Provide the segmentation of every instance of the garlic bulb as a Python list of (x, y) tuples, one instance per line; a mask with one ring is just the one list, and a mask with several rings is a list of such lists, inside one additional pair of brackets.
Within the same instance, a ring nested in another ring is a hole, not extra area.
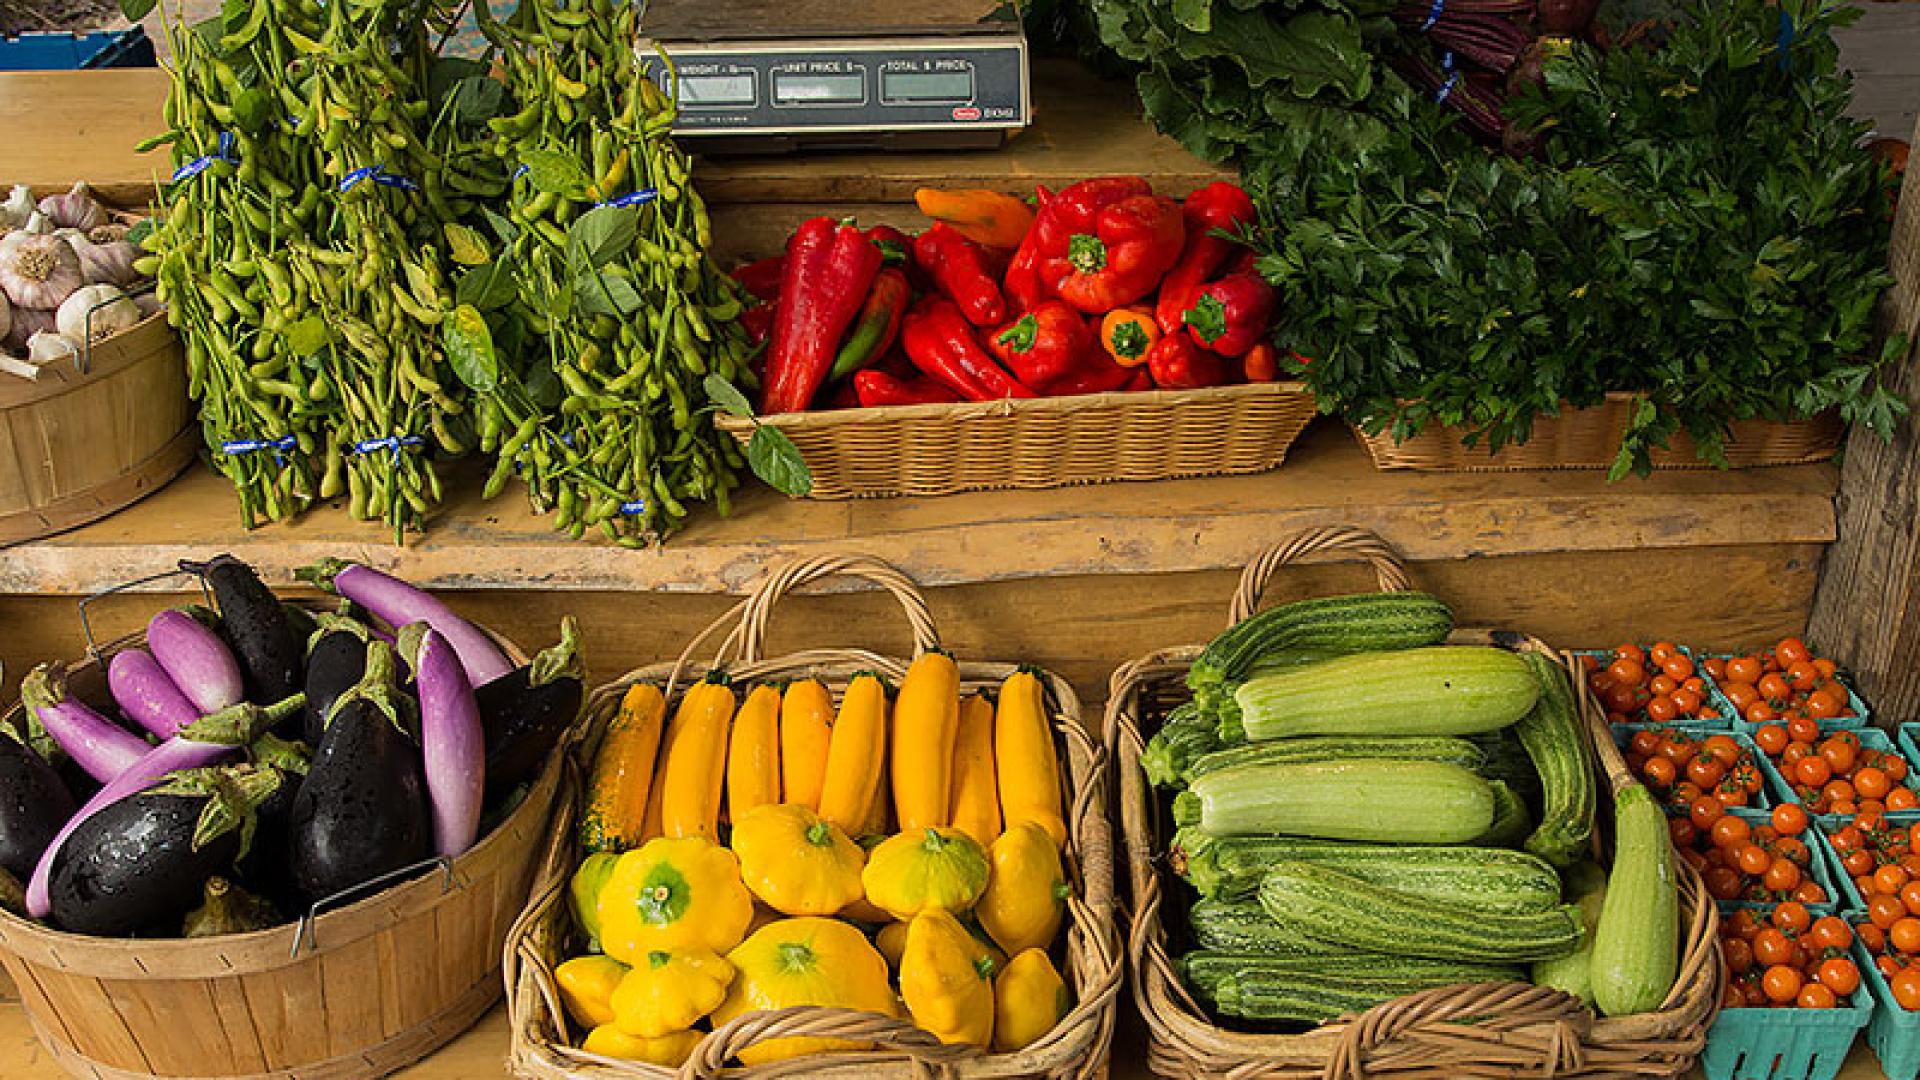
[(0, 202), (0, 229), (24, 227), (36, 207), (29, 189), (24, 185), (15, 185), (5, 200)]
[(94, 198), (88, 185), (82, 181), (76, 183), (70, 191), (64, 194), (45, 197), (39, 203), (37, 208), (58, 226), (89, 230), (107, 221), (107, 210)]
[(73, 292), (84, 284), (77, 254), (71, 245), (55, 236), (23, 232), (0, 238), (0, 288), (15, 305), (25, 308), (51, 309), (59, 307)]
[(0, 339), (0, 347), (15, 353), (24, 353), (29, 339), (36, 333), (56, 330), (55, 311), (20, 307), (13, 307), (11, 314), (11, 325), (6, 335)]
[(56, 314), (56, 325), (61, 334), (76, 343), (98, 342), (137, 324), (141, 319), (137, 305), (118, 288), (109, 284), (87, 285), (76, 290), (60, 305)]
[(27, 342), (28, 358), (33, 364), (42, 365), (74, 359), (79, 355), (75, 343), (62, 334), (56, 332), (42, 331), (34, 334)]
[(131, 230), (130, 226), (116, 222), (109, 222), (88, 230), (86, 234), (88, 239), (97, 244), (111, 243), (125, 240)]
[(133, 268), (134, 261), (140, 256), (135, 245), (124, 240), (101, 243), (93, 242), (84, 232), (62, 230), (68, 233), (64, 238), (77, 255), (85, 284), (108, 284), (125, 287), (134, 284), (141, 277)]
[(54, 232), (55, 226), (49, 217), (35, 209), (28, 217), (27, 222), (21, 227), (20, 232), (32, 235), (49, 235)]

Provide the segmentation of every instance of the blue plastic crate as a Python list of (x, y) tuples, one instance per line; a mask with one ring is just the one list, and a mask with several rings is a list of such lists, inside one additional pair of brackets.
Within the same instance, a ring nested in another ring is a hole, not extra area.
[[(1853, 728), (1835, 721), (1822, 721), (1820, 727), (1822, 736), (1837, 731), (1851, 731), (1859, 738), (1861, 747), (1887, 754), (1897, 754), (1907, 762), (1909, 773), (1906, 781), (1920, 782), (1914, 775), (1915, 767), (1913, 755), (1903, 753), (1887, 733), (1876, 728)], [(1762, 769), (1770, 795), (1777, 802), (1802, 802), (1776, 763), (1765, 754), (1761, 754)]]
[(1851, 995), (1845, 1005), (1836, 1009), (1766, 1008), (1723, 1009), (1710, 1029), (1700, 1064), (1709, 1080), (1834, 1080), (1860, 1031), (1868, 1026), (1875, 1012), (1875, 1000), (1864, 988)]
[(1920, 1013), (1904, 1009), (1895, 1002), (1886, 979), (1874, 965), (1865, 947), (1856, 941), (1854, 948), (1855, 959), (1862, 972), (1863, 987), (1874, 1001), (1874, 1012), (1866, 1030), (1868, 1043), (1873, 1049), (1887, 1080), (1913, 1080), (1920, 1075)]
[(1612, 724), (1611, 728), (1616, 746), (1624, 753), (1634, 733), (1643, 730), (1679, 731), (1699, 739), (1718, 734), (1730, 735), (1752, 756), (1761, 770), (1763, 782), (1761, 791), (1755, 794), (1752, 809), (1769, 810), (1776, 804), (1771, 792), (1773, 781), (1769, 779), (1763, 754), (1748, 735), (1708, 723), (1692, 722), (1663, 724)]
[(41, 32), (26, 33), (13, 37), (0, 37), (0, 71), (55, 70), (75, 70), (120, 67), (154, 67), (157, 63), (153, 44), (142, 28), (137, 26), (126, 30), (85, 33)]
[[(1726, 697), (1720, 683), (1705, 669), (1704, 660), (1709, 659), (1727, 660), (1732, 659), (1732, 655), (1716, 655), (1701, 658), (1700, 672), (1705, 679), (1718, 707), (1725, 710), (1723, 714), (1729, 716), (1734, 729), (1750, 733), (1762, 725), (1750, 722), (1741, 717)], [(1822, 722), (1823, 726), (1830, 725), (1834, 730), (1863, 728), (1869, 726), (1871, 715), (1867, 704), (1843, 677), (1840, 682), (1847, 688), (1850, 708), (1856, 714), (1851, 717), (1835, 718)]]

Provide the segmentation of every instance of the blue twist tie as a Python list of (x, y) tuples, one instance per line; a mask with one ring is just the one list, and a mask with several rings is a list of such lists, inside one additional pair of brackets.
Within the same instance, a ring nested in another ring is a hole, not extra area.
[(344, 177), (339, 184), (338, 191), (343, 194), (364, 180), (369, 180), (376, 184), (391, 187), (410, 192), (419, 191), (419, 185), (406, 177), (388, 173), (384, 165), (374, 165), (353, 170)]
[(294, 436), (289, 435), (273, 439), (251, 439), (223, 441), (220, 445), (221, 452), (230, 456), (271, 450), (277, 464), (284, 464), (283, 453), (297, 448), (298, 442)]
[(179, 183), (203, 172), (217, 162), (223, 161), (237, 164), (238, 160), (233, 151), (234, 135), (229, 131), (222, 131), (219, 135), (215, 154), (201, 157), (178, 167), (172, 175), (170, 183)]
[(397, 464), (402, 448), (422, 445), (424, 440), (420, 435), (397, 435), (383, 438), (366, 440), (355, 443), (351, 451), (355, 456), (391, 449), (393, 462)]
[(511, 174), (510, 181), (517, 180), (522, 176), (530, 172), (530, 166), (522, 164)]
[(1446, 0), (1432, 0), (1427, 16), (1419, 28), (1420, 33), (1427, 33), (1435, 26), (1444, 12)]
[(1780, 11), (1776, 41), (1777, 64), (1781, 71), (1789, 71), (1791, 64), (1790, 50), (1796, 39), (1796, 31), (1791, 14), (1784, 8)]
[(1444, 72), (1454, 72), (1456, 64), (1456, 56), (1451, 50), (1443, 52), (1441, 64)]
[(654, 201), (659, 195), (657, 189), (651, 188), (643, 188), (612, 200), (595, 203), (595, 208), (622, 208), (641, 205)]
[(1444, 104), (1457, 84), (1460, 76), (1456, 73), (1449, 76), (1443, 84), (1435, 93), (1434, 99), (1437, 104)]
[(644, 498), (621, 503), (619, 507), (619, 513), (624, 516), (638, 516), (644, 512), (646, 505)]

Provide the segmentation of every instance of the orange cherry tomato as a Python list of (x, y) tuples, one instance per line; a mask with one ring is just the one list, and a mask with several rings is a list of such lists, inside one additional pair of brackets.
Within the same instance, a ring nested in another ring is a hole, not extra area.
[(1830, 900), (1825, 889), (1810, 877), (1806, 877), (1793, 891), (1792, 898), (1805, 904), (1826, 903)]
[(1776, 724), (1769, 724), (1758, 729), (1753, 736), (1755, 743), (1770, 756), (1777, 756), (1786, 749), (1790, 740), (1784, 727)]
[(1736, 865), (1745, 873), (1751, 876), (1762, 876), (1772, 867), (1773, 857), (1759, 844), (1749, 843), (1735, 853)]
[(1887, 931), (1888, 940), (1892, 947), (1900, 952), (1908, 954), (1920, 953), (1920, 918), (1909, 916), (1897, 920)]
[(1815, 920), (1810, 929), (1809, 936), (1820, 949), (1843, 949), (1849, 946), (1853, 938), (1853, 933), (1844, 920), (1838, 916), (1828, 915)]
[(1821, 798), (1828, 803), (1843, 803), (1856, 801), (1857, 791), (1852, 783), (1843, 779), (1836, 779), (1828, 782), (1820, 791)]
[(1812, 653), (1801, 639), (1794, 637), (1788, 637), (1780, 641), (1776, 646), (1774, 651), (1780, 662), (1789, 664), (1797, 662), (1808, 661), (1812, 659)]
[(1812, 923), (1811, 914), (1802, 903), (1789, 901), (1777, 905), (1770, 919), (1773, 925), (1791, 937), (1797, 937), (1809, 929)]
[(1744, 880), (1738, 871), (1725, 866), (1717, 866), (1706, 870), (1702, 875), (1707, 892), (1717, 901), (1736, 901), (1741, 893)]
[(1725, 778), (1726, 766), (1710, 753), (1702, 752), (1687, 764), (1687, 779), (1706, 790), (1716, 786)]
[(1808, 866), (1811, 861), (1811, 850), (1807, 844), (1795, 837), (1783, 836), (1773, 843), (1772, 850), (1778, 856), (1786, 858), (1802, 867)]
[(1854, 925), (1853, 930), (1861, 942), (1870, 952), (1877, 953), (1882, 951), (1885, 946), (1885, 931), (1868, 920)]
[(1725, 658), (1711, 657), (1702, 661), (1700, 666), (1708, 675), (1716, 680), (1724, 680), (1727, 676), (1727, 670)]
[(1800, 866), (1791, 860), (1783, 858), (1774, 858), (1762, 877), (1762, 884), (1769, 892), (1790, 892), (1802, 882), (1803, 874)]
[(1679, 688), (1679, 682), (1663, 674), (1654, 676), (1647, 684), (1647, 688), (1651, 694), (1658, 696), (1669, 695)]
[(1667, 723), (1675, 721), (1679, 716), (1679, 711), (1671, 697), (1663, 695), (1653, 697), (1646, 702), (1645, 709), (1650, 720), (1659, 723)]
[(1658, 791), (1665, 791), (1673, 785), (1677, 775), (1677, 769), (1672, 762), (1663, 757), (1652, 757), (1646, 762), (1643, 777), (1649, 786)]
[(1811, 661), (1820, 675), (1823, 679), (1833, 679), (1837, 673), (1837, 665), (1832, 659), (1816, 657)]
[(1675, 848), (1684, 850), (1692, 847), (1698, 834), (1698, 829), (1687, 816), (1668, 818), (1670, 841)]
[(1903, 969), (1889, 978), (1889, 986), (1896, 1003), (1903, 1009), (1911, 1011), (1920, 1009), (1920, 968), (1909, 967)]
[(1722, 949), (1729, 971), (1736, 975), (1742, 974), (1751, 969), (1754, 963), (1754, 958), (1752, 949), (1748, 942), (1736, 936), (1722, 939)]
[(1920, 797), (1908, 787), (1903, 785), (1892, 788), (1884, 799), (1885, 808), (1889, 811), (1902, 811), (1920, 808)]
[(1811, 663), (1802, 661), (1789, 664), (1785, 671), (1785, 678), (1793, 690), (1803, 692), (1813, 690), (1819, 679), (1818, 673)]
[(1711, 842), (1717, 848), (1736, 852), (1748, 845), (1751, 834), (1751, 828), (1746, 820), (1727, 814), (1714, 823), (1711, 832)]
[(1684, 654), (1676, 650), (1665, 661), (1661, 662), (1661, 669), (1670, 678), (1682, 682), (1694, 676), (1696, 670), (1693, 661)]
[(1861, 768), (1854, 774), (1853, 783), (1860, 796), (1866, 799), (1882, 799), (1892, 790), (1892, 783), (1886, 772), (1876, 767)]
[(1765, 966), (1791, 963), (1794, 957), (1796, 946), (1786, 934), (1777, 928), (1767, 927), (1758, 932), (1752, 940), (1751, 944), (1755, 961)]
[(1725, 814), (1725, 807), (1717, 798), (1702, 796), (1691, 801), (1688, 808), (1689, 819), (1698, 831), (1710, 830)]
[(1768, 966), (1762, 980), (1763, 991), (1770, 1001), (1783, 1004), (1795, 1001), (1804, 985), (1803, 977), (1800, 972), (1784, 964)]
[(1904, 905), (1897, 895), (1877, 893), (1868, 898), (1868, 915), (1871, 922), (1883, 930), (1888, 930), (1901, 919), (1908, 917)]
[(1717, 734), (1708, 737), (1703, 744), (1705, 751), (1711, 754), (1724, 765), (1731, 767), (1740, 761), (1743, 752), (1739, 743), (1726, 734)]
[(1742, 707), (1742, 715), (1748, 722), (1756, 724), (1769, 724), (1779, 720), (1779, 713), (1768, 702), (1757, 699)]
[(1662, 740), (1660, 733), (1652, 729), (1642, 729), (1635, 732), (1629, 742), (1629, 748), (1632, 753), (1645, 757), (1650, 756), (1656, 752)]
[(1819, 740), (1820, 733), (1817, 721), (1803, 714), (1796, 714), (1788, 718), (1788, 735), (1795, 741), (1811, 744)]
[(1836, 993), (1823, 984), (1816, 981), (1805, 982), (1796, 998), (1796, 1006), (1805, 1009), (1829, 1009), (1836, 1008), (1838, 1003)]
[(1839, 716), (1846, 705), (1844, 696), (1835, 694), (1823, 689), (1813, 690), (1804, 703), (1804, 707), (1810, 716), (1817, 720), (1831, 719)]
[(1793, 780), (1810, 787), (1818, 788), (1825, 784), (1832, 776), (1832, 768), (1824, 757), (1815, 755), (1805, 757), (1794, 763)]
[(1784, 836), (1797, 836), (1804, 832), (1809, 823), (1808, 815), (1802, 807), (1792, 804), (1783, 803), (1775, 808), (1771, 816), (1771, 825)]
[(1638, 659), (1624, 657), (1615, 660), (1605, 671), (1618, 684), (1623, 684), (1633, 688), (1646, 681), (1647, 675), (1643, 663)]
[(1877, 893), (1896, 895), (1910, 882), (1911, 876), (1904, 868), (1896, 864), (1887, 864), (1876, 869), (1873, 875)]
[(1860, 986), (1860, 972), (1854, 962), (1844, 957), (1834, 957), (1826, 960), (1819, 965), (1816, 978), (1821, 985), (1836, 995), (1843, 997), (1852, 993)]
[(1832, 772), (1839, 775), (1846, 775), (1855, 765), (1858, 754), (1858, 746), (1847, 740), (1831, 737), (1821, 742), (1818, 747), (1820, 755), (1827, 760)]
[(1728, 659), (1725, 664), (1725, 678), (1733, 683), (1756, 684), (1763, 673), (1763, 668), (1756, 658), (1749, 656), (1741, 656)]

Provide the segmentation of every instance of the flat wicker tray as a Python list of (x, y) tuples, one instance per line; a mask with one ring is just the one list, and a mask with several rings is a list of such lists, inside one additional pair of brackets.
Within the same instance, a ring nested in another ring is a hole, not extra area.
[(1299, 382), (1249, 384), (1196, 390), (1131, 392), (973, 403), (895, 406), (794, 413), (753, 420), (721, 414), (715, 422), (744, 445), (757, 423), (777, 428), (794, 441), (814, 474), (813, 499), (836, 499), (911, 495), (923, 496), (992, 489), (1041, 489), (1081, 484), (1262, 472), (1280, 466), (1290, 446), (1316, 414), (1315, 400)]
[[(1254, 1033), (1220, 1026), (1194, 1001), (1175, 974), (1168, 944), (1167, 913), (1184, 895), (1164, 883), (1164, 819), (1139, 764), (1145, 736), (1187, 693), (1183, 682), (1197, 646), (1152, 653), (1115, 671), (1106, 718), (1106, 739), (1115, 764), (1131, 907), (1128, 950), (1133, 996), (1148, 1029), (1150, 1067), (1161, 1077), (1234, 1080), (1360, 1080), (1367, 1076), (1440, 1080), (1464, 1077), (1675, 1077), (1687, 1072), (1702, 1049), (1722, 994), (1716, 911), (1696, 876), (1680, 862), (1685, 927), (1679, 977), (1658, 1012), (1601, 1020), (1564, 992), (1520, 983), (1460, 985), (1410, 995), (1297, 1035)], [(1373, 565), (1383, 591), (1406, 590), (1409, 580), (1396, 555), (1373, 534), (1346, 526), (1311, 530), (1258, 556), (1244, 574), (1228, 620), (1236, 623), (1255, 612), (1268, 577), (1281, 566), (1317, 555), (1361, 557)], [(1584, 721), (1598, 749), (1605, 805), (1632, 780), (1604, 727), (1604, 716), (1586, 693), (1579, 692)], [(1522, 634), (1469, 630), (1456, 632), (1455, 641), (1547, 652), (1572, 670), (1573, 660)]]

